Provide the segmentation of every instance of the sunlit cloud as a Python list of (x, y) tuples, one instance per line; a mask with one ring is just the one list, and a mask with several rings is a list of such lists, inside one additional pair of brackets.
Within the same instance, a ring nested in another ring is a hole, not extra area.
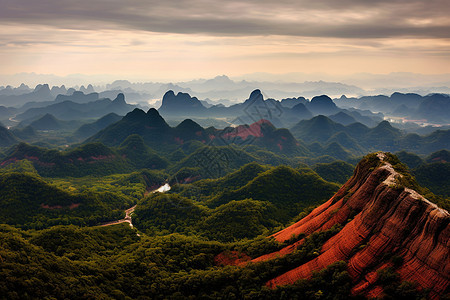
[(265, 0), (235, 1), (190, 0), (172, 1), (139, 0), (129, 1), (93, 0), (65, 1), (0, 0), (0, 58), (2, 62), (2, 73), (37, 72), (62, 74), (79, 73), (103, 73), (171, 78), (196, 78), (219, 74), (239, 75), (244, 73), (269, 71), (278, 73), (299, 71), (337, 73), (410, 71), (428, 73), (442, 73), (450, 70), (450, 36), (449, 1), (434, 0), (426, 1), (343, 0), (299, 1), (288, 0), (270, 1)]

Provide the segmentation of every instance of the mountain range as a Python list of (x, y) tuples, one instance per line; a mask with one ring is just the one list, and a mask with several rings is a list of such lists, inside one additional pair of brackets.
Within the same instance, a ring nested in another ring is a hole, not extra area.
[[(80, 92), (68, 96), (56, 98), (55, 103), (44, 107), (32, 108), (27, 109), (25, 112), (19, 114), (14, 118), (19, 121), (33, 119), (46, 114), (50, 114), (59, 119), (64, 120), (70, 120), (89, 119), (101, 117), (108, 113), (114, 113), (122, 115), (136, 107), (132, 105), (127, 104), (123, 94), (118, 94), (116, 98), (112, 100), (105, 98), (106, 99), (93, 100), (98, 98), (98, 94), (93, 94), (85, 95)], [(95, 97), (90, 97), (92, 95)]]

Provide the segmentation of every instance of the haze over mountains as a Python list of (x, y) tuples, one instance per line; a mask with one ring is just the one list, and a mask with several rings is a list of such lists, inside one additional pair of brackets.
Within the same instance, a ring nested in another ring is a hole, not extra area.
[[(192, 82), (192, 87), (203, 92), (183, 91), (182, 86), (156, 84), (151, 87), (162, 93), (160, 106), (149, 108), (142, 94), (133, 89), (139, 85), (121, 81), (98, 93), (95, 86), (68, 88), (42, 84), (33, 89), (23, 86), (0, 89), (0, 97), (7, 105), (0, 108), (0, 263), (8, 262), (0, 273), (17, 274), (0, 283), (0, 293), (21, 296), (83, 298), (96, 287), (95, 295), (107, 298), (158, 295), (162, 298), (199, 296), (268, 299), (309, 295), (307, 299), (360, 297), (423, 298), (437, 299), (446, 294), (450, 283), (446, 262), (448, 258), (450, 175), (450, 96), (445, 94), (394, 93), (389, 95), (331, 97), (321, 93), (308, 97), (298, 93), (286, 98), (267, 98), (261, 88), (253, 89), (237, 101), (217, 102), (203, 97), (220, 82), (223, 89), (233, 93), (237, 83), (226, 77), (218, 77), (210, 81)], [(100, 285), (76, 281), (80, 274), (99, 281)], [(138, 104), (129, 104), (128, 95), (140, 99)], [(17, 258), (15, 245), (20, 245), (22, 259)], [(319, 83), (336, 89), (344, 86)]]
[[(183, 92), (192, 94), (201, 99), (210, 99), (214, 101), (222, 100), (225, 105), (241, 100), (257, 88), (264, 91), (266, 97), (278, 99), (302, 96), (310, 98), (322, 94), (326, 94), (333, 98), (343, 95), (352, 96), (361, 96), (382, 94), (389, 95), (395, 92), (408, 93), (417, 93), (421, 95), (432, 93), (450, 93), (450, 75), (446, 74), (436, 75), (425, 75), (410, 73), (372, 74), (367, 73), (350, 76), (334, 76), (323, 74), (292, 73), (281, 75), (266, 73), (255, 73), (237, 77), (230, 78), (225, 75), (221, 75), (210, 79), (198, 79), (186, 81), (166, 82), (140, 80), (120, 80), (108, 79), (98, 80), (97, 78), (83, 75), (78, 75), (63, 77), (48, 75), (26, 74), (19, 74), (12, 76), (0, 76), (0, 82), (7, 82), (14, 86), (19, 86), (25, 81), (30, 87), (44, 82), (55, 87), (63, 84), (74, 87), (78, 90), (88, 93), (93, 92), (92, 84), (97, 92), (112, 90), (122, 91), (129, 101), (133, 103), (157, 99), (161, 99), (166, 91)], [(18, 89), (10, 88), (4, 93), (18, 93), (25, 90), (32, 93), (32, 88), (23, 85)], [(113, 97), (110, 95), (103, 95), (101, 97)], [(57, 89), (52, 89), (53, 94), (55, 94)], [(60, 94), (65, 93), (62, 88)]]

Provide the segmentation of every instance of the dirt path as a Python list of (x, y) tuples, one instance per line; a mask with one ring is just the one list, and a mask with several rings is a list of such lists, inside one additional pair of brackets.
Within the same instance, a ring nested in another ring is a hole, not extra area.
[(130, 227), (133, 227), (131, 216), (131, 215), (134, 211), (137, 205), (134, 205), (134, 206), (126, 210), (125, 209), (125, 214), (126, 214), (124, 219), (108, 222), (101, 225), (99, 226), (108, 226), (123, 223), (129, 223)]
[[(103, 223), (105, 224), (99, 225), (102, 226), (109, 226), (118, 224), (123, 223), (129, 223), (130, 227), (134, 228), (133, 227), (131, 215), (134, 211), (137, 205), (134, 205), (134, 206), (126, 210), (125, 211), (125, 218), (119, 220)], [(159, 192), (163, 193), (170, 190), (171, 186), (167, 183), (157, 189), (153, 190), (151, 193)]]

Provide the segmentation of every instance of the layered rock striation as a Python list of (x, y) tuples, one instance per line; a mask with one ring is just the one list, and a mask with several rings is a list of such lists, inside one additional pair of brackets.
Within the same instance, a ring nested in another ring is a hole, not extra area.
[[(318, 271), (337, 261), (347, 261), (348, 271), (354, 280), (353, 294), (361, 294), (368, 297), (382, 296), (383, 290), (377, 283), (378, 271), (391, 266), (391, 257), (401, 257), (403, 262), (396, 270), (402, 280), (416, 282), (419, 289), (430, 289), (429, 298), (436, 299), (445, 293), (449, 286), (450, 270), (449, 258), (450, 214), (429, 201), (415, 191), (401, 183), (406, 181), (403, 175), (396, 171), (389, 161), (390, 154), (379, 153), (375, 155), (369, 155), (358, 164), (353, 176), (332, 198), (295, 224), (273, 235), (276, 240), (283, 242), (295, 235), (303, 234), (307, 236), (312, 233), (326, 230), (337, 224), (344, 225), (341, 231), (326, 241), (317, 257), (303, 265), (295, 266), (289, 271), (267, 282), (267, 286), (274, 288), (281, 285), (291, 284), (300, 279), (310, 277), (314, 271)], [(255, 259), (252, 261), (262, 261), (285, 255), (295, 250), (304, 240), (299, 241), (279, 251)]]

